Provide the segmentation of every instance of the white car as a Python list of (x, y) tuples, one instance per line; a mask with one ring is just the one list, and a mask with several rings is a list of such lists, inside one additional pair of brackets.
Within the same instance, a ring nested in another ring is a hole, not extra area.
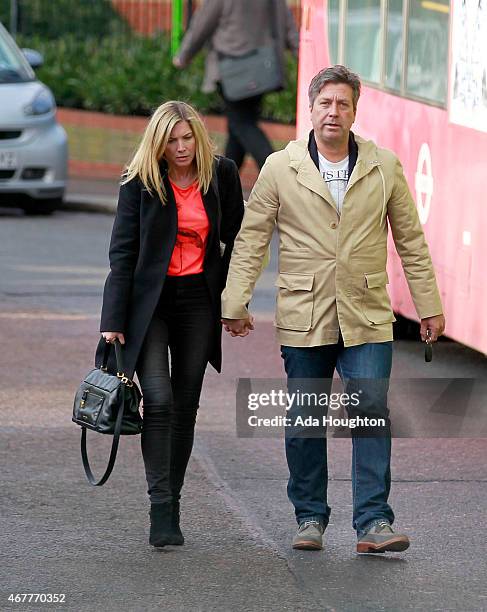
[(0, 22), (0, 206), (20, 206), (29, 214), (48, 214), (61, 204), (66, 187), (68, 152), (67, 137), (63, 128), (57, 123), (55, 100), (50, 90), (36, 78), (33, 69), (42, 65), (43, 60), (40, 54), (31, 50), (20, 50)]

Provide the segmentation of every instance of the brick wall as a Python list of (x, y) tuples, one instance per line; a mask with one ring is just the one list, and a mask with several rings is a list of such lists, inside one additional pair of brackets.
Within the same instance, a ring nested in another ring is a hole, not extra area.
[[(171, 28), (171, 0), (111, 0), (113, 5), (128, 23), (133, 30), (141, 34), (148, 35), (160, 30), (169, 31)], [(300, 0), (288, 0), (288, 4), (293, 12), (298, 26), (300, 22)], [(193, 3), (194, 9), (197, 9), (201, 2), (195, 0)]]
[[(67, 131), (69, 143), (69, 175), (75, 177), (85, 177), (117, 179), (135, 150), (148, 121), (148, 117), (121, 116), (71, 109), (59, 108), (57, 114), (59, 121)], [(263, 122), (261, 125), (275, 149), (283, 148), (289, 141), (295, 138), (295, 126)], [(220, 116), (204, 116), (204, 120), (208, 130), (220, 153), (223, 152), (226, 135), (226, 119)], [(257, 178), (258, 170), (253, 160), (247, 158), (241, 170), (242, 183), (245, 189), (250, 189)]]

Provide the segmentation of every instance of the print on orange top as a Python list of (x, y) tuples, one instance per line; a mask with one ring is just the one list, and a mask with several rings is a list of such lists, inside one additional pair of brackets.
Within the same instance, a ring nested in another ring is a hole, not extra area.
[(197, 181), (185, 189), (179, 187), (171, 181), (171, 185), (175, 196), (178, 219), (178, 231), (176, 241), (168, 269), (168, 276), (179, 276), (202, 273), (209, 228), (209, 224)]

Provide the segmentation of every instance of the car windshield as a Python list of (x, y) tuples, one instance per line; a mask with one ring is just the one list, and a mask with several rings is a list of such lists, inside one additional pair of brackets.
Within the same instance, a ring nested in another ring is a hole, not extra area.
[(14, 83), (34, 80), (35, 76), (27, 61), (24, 57), (2, 25), (0, 23), (0, 83)]

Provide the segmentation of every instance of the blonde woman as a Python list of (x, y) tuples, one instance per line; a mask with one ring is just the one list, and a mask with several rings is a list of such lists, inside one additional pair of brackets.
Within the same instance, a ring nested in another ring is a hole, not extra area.
[(102, 337), (97, 354), (97, 363), (101, 360), (104, 343), (119, 340), (124, 346), (124, 368), (130, 377), (136, 370), (143, 394), (143, 417), (142, 450), (151, 505), (150, 543), (155, 546), (181, 545), (184, 541), (179, 524), (179, 502), (186, 469), (192, 449), (196, 417), (205, 370), (209, 361), (219, 373), (221, 366), (221, 325), (220, 298), (235, 237), (239, 230), (243, 214), (243, 197), (237, 168), (234, 162), (223, 157), (218, 158), (202, 121), (195, 110), (185, 102), (171, 101), (163, 104), (155, 111), (121, 183), (117, 213), (113, 228), (109, 254), (111, 271), (105, 284), (101, 322)]

